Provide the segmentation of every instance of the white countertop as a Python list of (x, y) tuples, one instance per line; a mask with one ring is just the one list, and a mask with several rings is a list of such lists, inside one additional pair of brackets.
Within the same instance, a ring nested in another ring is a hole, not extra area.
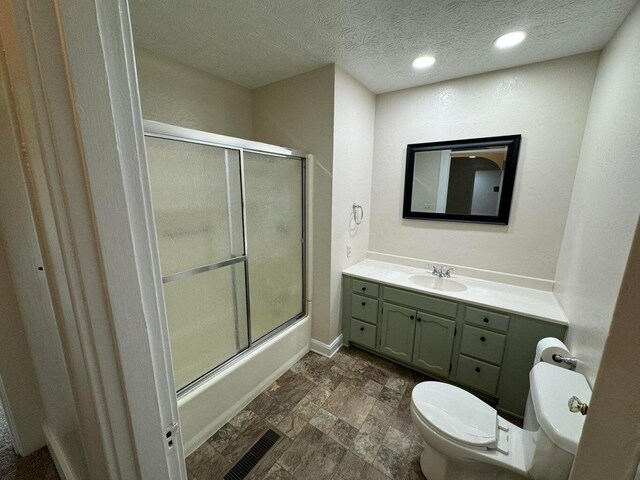
[(353, 277), (378, 282), (440, 297), (491, 308), (559, 324), (567, 325), (568, 321), (556, 298), (552, 292), (467, 277), (452, 275), (451, 279), (463, 284), (468, 288), (464, 291), (448, 291), (431, 289), (417, 285), (408, 278), (413, 275), (430, 275), (430, 272), (423, 269), (367, 259), (344, 270), (343, 274)]

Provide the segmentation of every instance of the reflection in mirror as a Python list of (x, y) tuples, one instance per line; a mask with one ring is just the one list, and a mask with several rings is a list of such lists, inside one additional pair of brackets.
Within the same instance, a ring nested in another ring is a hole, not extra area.
[(500, 191), (506, 158), (507, 146), (500, 146), (495, 148), (433, 151), (416, 153), (414, 171), (411, 210), (416, 211), (472, 215), (498, 215)]
[(507, 223), (509, 206), (512, 192), (519, 136), (480, 139), (412, 145), (408, 145), (407, 174), (405, 185), (405, 195), (404, 218), (422, 218), (465, 221), (479, 221), (485, 223)]

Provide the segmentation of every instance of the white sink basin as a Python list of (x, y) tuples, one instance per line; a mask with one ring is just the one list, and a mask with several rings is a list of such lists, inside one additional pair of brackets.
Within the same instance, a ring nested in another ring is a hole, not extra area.
[(409, 277), (409, 281), (421, 287), (427, 288), (435, 290), (458, 292), (465, 291), (469, 288), (465, 285), (449, 278), (443, 278), (430, 275), (413, 275)]

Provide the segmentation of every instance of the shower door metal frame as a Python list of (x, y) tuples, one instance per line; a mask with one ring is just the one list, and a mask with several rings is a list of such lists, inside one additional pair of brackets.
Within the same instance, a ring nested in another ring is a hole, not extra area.
[[(162, 284), (172, 281), (229, 266), (244, 261), (245, 277), (246, 314), (248, 346), (177, 391), (178, 399), (196, 388), (224, 369), (229, 367), (281, 332), (307, 315), (307, 249), (306, 245), (307, 223), (307, 154), (294, 149), (186, 128), (150, 120), (143, 120), (144, 136), (204, 145), (238, 151), (240, 155), (240, 178), (242, 222), (244, 249), (244, 255), (192, 269), (162, 276)], [(301, 248), (302, 270), (301, 312), (258, 339), (252, 340), (251, 323), (249, 255), (248, 246), (244, 152), (299, 159), (301, 163), (302, 206), (301, 211), (302, 229)]]

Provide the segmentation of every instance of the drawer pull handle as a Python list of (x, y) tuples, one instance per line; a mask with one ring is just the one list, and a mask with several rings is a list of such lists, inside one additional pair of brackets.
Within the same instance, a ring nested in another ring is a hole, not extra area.
[(489, 318), (486, 317), (482, 320), (486, 323), (489, 323)]
[(476, 367), (475, 370), (478, 374), (481, 370), (480, 367)]
[(480, 336), (480, 341), (483, 342), (487, 341), (486, 340), (486, 339), (483, 335), (481, 338)]
[(364, 332), (365, 328), (364, 327), (360, 327), (360, 331)]
[(362, 287), (362, 290), (363, 292), (366, 291), (366, 287)]
[(366, 302), (362, 302), (362, 306), (365, 306), (366, 304)]
[(410, 319), (413, 320), (414, 318), (413, 314), (412, 316), (411, 314)]

